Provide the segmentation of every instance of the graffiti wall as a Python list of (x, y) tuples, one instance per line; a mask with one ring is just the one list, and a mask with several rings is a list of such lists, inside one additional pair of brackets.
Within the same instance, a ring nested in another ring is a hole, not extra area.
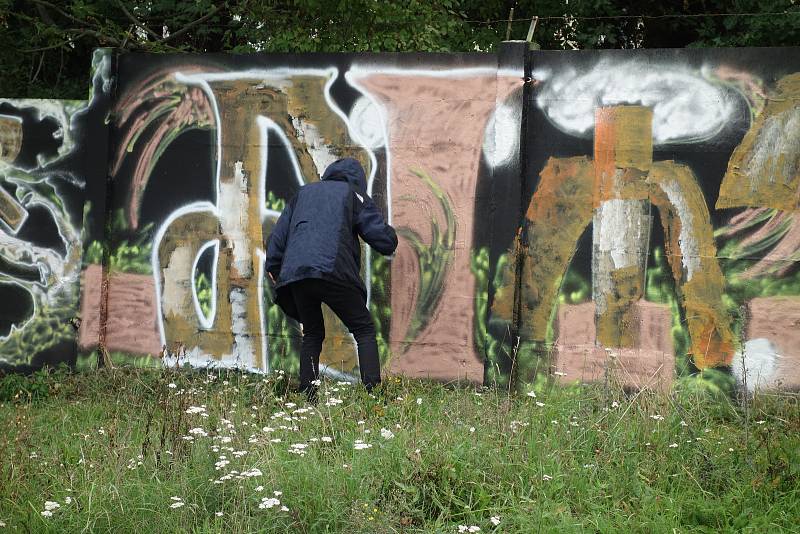
[(546, 361), (550, 371), (565, 381), (604, 379), (610, 368), (626, 386), (666, 385), (676, 376), (708, 368), (729, 369), (743, 383), (798, 387), (799, 244), (796, 214), (800, 192), (800, 142), (798, 88), (800, 56), (793, 50), (737, 50), (538, 52), (532, 58), (533, 87), (526, 98), (526, 211), (510, 252), (518, 257), (517, 271), (501, 282), (493, 306), (493, 319), (500, 324), (512, 322), (510, 300), (517, 298), (520, 372), (530, 374), (532, 367)]
[[(82, 320), (79, 302), (84, 249), (89, 239), (102, 239), (105, 209), (107, 130), (103, 121), (109, 106), (113, 58), (109, 51), (99, 50), (94, 54), (89, 97), (86, 101), (0, 99), (0, 367), (27, 370), (60, 363), (80, 366), (77, 348), (77, 330)], [(96, 320), (99, 310), (83, 310)]]
[[(5, 366), (97, 360), (115, 364), (237, 367), (262, 372), (297, 371), (301, 329), (275, 306), (263, 272), (264, 243), (284, 206), (302, 185), (318, 180), (328, 163), (345, 156), (358, 158), (368, 172), (369, 191), (401, 238), (392, 261), (363, 249), (362, 268), (385, 372), (425, 378), (522, 385), (551, 376), (565, 382), (615, 379), (627, 388), (669, 387), (673, 380), (709, 368), (736, 378), (745, 386), (800, 387), (800, 175), (800, 55), (789, 49), (528, 52), (522, 44), (504, 44), (498, 54), (174, 55), (100, 54), (108, 68), (95, 72), (91, 99), (79, 103), (2, 101), (0, 113), (4, 277), (0, 289), (7, 292), (2, 343), (24, 338), (37, 345), (22, 356), (2, 356)], [(359, 375), (354, 340), (328, 310), (322, 362), (326, 375), (346, 379)]]
[[(368, 173), (368, 190), (402, 238), (393, 262), (364, 249), (362, 267), (386, 371), (439, 379), (483, 380), (484, 364), (475, 335), (476, 311), (486, 316), (486, 279), (478, 280), (474, 268), (479, 239), (488, 247), (491, 237), (488, 219), (479, 216), (478, 203), (490, 207), (493, 170), (517, 158), (512, 143), (518, 137), (522, 79), (522, 56), (506, 68), (496, 55), (468, 55), (170, 56), (120, 56), (117, 91), (111, 117), (109, 244), (107, 315), (99, 336), (90, 324), (81, 331), (81, 348), (88, 350), (102, 337), (113, 360), (156, 363), (233, 366), (262, 371), (298, 369), (300, 326), (285, 317), (273, 302), (264, 278), (264, 243), (284, 206), (302, 185), (318, 180), (328, 164), (345, 155), (359, 159)], [(327, 334), (322, 359), (328, 376), (357, 377), (358, 364), (354, 340), (334, 315), (326, 311)], [(83, 304), (96, 309), (104, 299), (101, 264), (88, 265)], [(475, 304), (478, 294), (485, 296), (482, 309)]]

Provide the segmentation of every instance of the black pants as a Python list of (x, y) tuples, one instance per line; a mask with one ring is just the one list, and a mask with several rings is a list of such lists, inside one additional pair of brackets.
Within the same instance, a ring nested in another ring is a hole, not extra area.
[(321, 306), (324, 302), (342, 321), (355, 338), (358, 346), (358, 358), (362, 382), (370, 390), (381, 382), (379, 357), (374, 325), (363, 295), (358, 288), (317, 279), (307, 279), (289, 284), (303, 328), (303, 337), (300, 358), (300, 389), (310, 394), (313, 390), (311, 383), (319, 377), (319, 359), (325, 335), (325, 328)]

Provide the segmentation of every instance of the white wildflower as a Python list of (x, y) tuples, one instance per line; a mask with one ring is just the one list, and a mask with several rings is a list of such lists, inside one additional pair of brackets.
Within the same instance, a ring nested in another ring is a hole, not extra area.
[(542, 480), (545, 481), (549, 481), (553, 479), (553, 477), (549, 475), (545, 474), (542, 476)]
[(382, 437), (387, 440), (391, 439), (395, 437), (394, 433), (390, 430), (385, 428), (381, 428), (380, 432)]
[(354, 445), (354, 449), (356, 450), (360, 450), (367, 449), (372, 447), (372, 445), (364, 442), (360, 440), (355, 440)]
[(679, 445), (677, 443), (673, 443), (669, 445), (669, 448), (677, 448)]
[(492, 525), (497, 526), (499, 525), (501, 521), (499, 516), (491, 516), (490, 519), (490, 523), (491, 521)]
[(168, 384), (168, 386), (170, 389), (174, 389), (178, 387), (177, 386), (175, 383), (172, 383)]
[(261, 509), (270, 509), (281, 504), (279, 499), (275, 498), (270, 498), (266, 497), (261, 500), (259, 507)]
[(230, 461), (225, 459), (223, 459), (215, 463), (215, 469), (218, 470), (222, 469), (230, 463)]
[(532, 398), (536, 398), (537, 396), (535, 392), (535, 391), (532, 390), (528, 392), (527, 395), (528, 396)]

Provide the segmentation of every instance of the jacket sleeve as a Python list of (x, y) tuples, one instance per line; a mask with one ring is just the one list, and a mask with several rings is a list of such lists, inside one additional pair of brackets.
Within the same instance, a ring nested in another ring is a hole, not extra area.
[(287, 205), (281, 214), (268, 240), (265, 264), (265, 269), (277, 279), (281, 269), (282, 262), (286, 247), (287, 242), (289, 235), (292, 213), (294, 206), (294, 197)]
[(361, 197), (360, 195), (356, 195), (355, 201), (357, 206), (355, 226), (359, 235), (364, 241), (381, 254), (387, 256), (393, 254), (398, 244), (398, 240), (394, 228), (385, 222), (382, 215), (373, 200), (368, 196)]

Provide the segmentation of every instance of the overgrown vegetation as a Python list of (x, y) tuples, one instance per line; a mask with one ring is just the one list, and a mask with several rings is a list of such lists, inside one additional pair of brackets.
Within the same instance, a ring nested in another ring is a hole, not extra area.
[(29, 381), (46, 386), (49, 395), (0, 400), (0, 522), (12, 530), (39, 532), (112, 531), (211, 532), (459, 532), (459, 528), (479, 527), (481, 532), (633, 532), (794, 531), (800, 511), (800, 410), (797, 396), (758, 395), (739, 404), (681, 384), (670, 395), (643, 393), (623, 397), (613, 385), (565, 389), (542, 382), (528, 394), (508, 395), (500, 388), (456, 387), (389, 378), (379, 399), (372, 399), (358, 386), (324, 381), (318, 406), (312, 407), (293, 395), (284, 374), (263, 376), (221, 372), (104, 369), (88, 375), (38, 375)]
[[(420, 0), (413, 2), (375, 2), (371, 0), (352, 0), (344, 4), (334, 0), (275, 0), (268, 2), (252, 0), (73, 0), (0, 0), (0, 60), (5, 72), (0, 81), (0, 95), (10, 97), (59, 98), (85, 98), (92, 50), (102, 46), (142, 52), (389, 52), (412, 51), (455, 52), (494, 51), (504, 38), (524, 39), (533, 16), (540, 16), (533, 39), (544, 49), (717, 47), (722, 46), (792, 46), (800, 39), (800, 7), (792, 0), (757, 0), (688, 2), (673, 0), (645, 4), (629, 0)], [(514, 21), (506, 22), (513, 6)]]

